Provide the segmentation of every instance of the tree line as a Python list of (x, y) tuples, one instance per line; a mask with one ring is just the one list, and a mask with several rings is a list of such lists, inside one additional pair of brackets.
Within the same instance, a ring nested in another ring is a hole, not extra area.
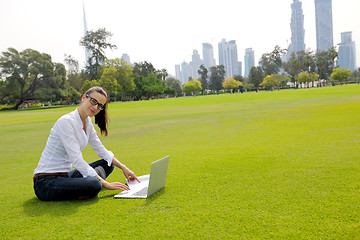
[[(263, 54), (257, 67), (252, 68), (247, 78), (237, 75), (230, 78), (225, 78), (225, 69), (223, 65), (216, 65), (207, 70), (202, 64), (198, 71), (200, 79), (191, 79), (182, 86), (179, 80), (168, 76), (166, 69), (157, 69), (149, 62), (145, 61), (130, 65), (120, 58), (112, 59), (107, 59), (105, 53), (107, 49), (117, 49), (116, 45), (109, 43), (109, 38), (113, 35), (104, 28), (89, 32), (78, 42), (91, 52), (85, 69), (79, 69), (79, 62), (70, 55), (65, 55), (64, 64), (53, 62), (50, 55), (31, 49), (27, 49), (20, 52), (13, 48), (9, 48), (0, 55), (0, 104), (10, 105), (14, 109), (18, 109), (20, 105), (27, 101), (52, 102), (61, 102), (61, 104), (68, 104), (77, 103), (82, 93), (92, 86), (99, 85), (107, 89), (111, 101), (119, 101), (136, 100), (156, 98), (164, 96), (179, 96), (183, 94), (193, 95), (199, 92), (204, 93), (218, 93), (223, 90), (231, 91), (236, 90), (282, 87), (288, 82), (299, 83), (315, 81), (319, 79), (328, 79), (341, 80), (348, 79), (350, 74), (348, 70), (336, 68), (335, 61), (338, 55), (335, 49), (323, 52), (315, 53), (311, 51), (302, 51), (291, 55), (290, 60), (286, 62), (282, 61), (287, 51), (276, 46), (272, 52)], [(358, 80), (360, 76), (360, 68), (352, 73), (351, 78)]]

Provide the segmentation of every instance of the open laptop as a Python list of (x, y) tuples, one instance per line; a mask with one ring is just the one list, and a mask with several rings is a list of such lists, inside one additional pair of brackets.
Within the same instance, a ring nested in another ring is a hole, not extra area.
[(151, 170), (149, 175), (144, 175), (137, 178), (142, 182), (139, 183), (136, 181), (129, 182), (127, 183), (130, 189), (131, 190), (121, 192), (113, 197), (118, 198), (148, 198), (156, 192), (165, 187), (166, 178), (169, 160), (169, 155), (163, 158), (153, 162), (151, 165)]

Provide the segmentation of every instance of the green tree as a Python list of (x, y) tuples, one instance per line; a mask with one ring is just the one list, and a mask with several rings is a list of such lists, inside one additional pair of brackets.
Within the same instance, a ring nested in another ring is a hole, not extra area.
[(181, 82), (178, 80), (174, 78), (170, 77), (166, 79), (165, 82), (168, 87), (175, 90), (176, 95), (181, 95), (182, 91)]
[(238, 89), (242, 84), (242, 82), (238, 81), (233, 78), (226, 78), (222, 83), (223, 88), (228, 90), (232, 90), (231, 91), (232, 94), (234, 89)]
[(187, 83), (185, 83), (183, 88), (186, 93), (193, 95), (198, 91), (202, 90), (201, 82), (199, 80), (195, 79), (196, 80), (191, 80)]
[(66, 55), (65, 53), (65, 57), (64, 61), (67, 69), (67, 78), (70, 86), (75, 90), (79, 92), (85, 80), (85, 79), (81, 77), (81, 73), (79, 70), (79, 62), (70, 55)]
[(112, 37), (112, 33), (105, 30), (105, 28), (101, 28), (95, 31), (88, 31), (84, 37), (80, 41), (80, 45), (83, 46), (91, 52), (91, 56), (88, 60), (89, 65), (85, 67), (91, 80), (100, 78), (100, 67), (106, 59), (105, 50), (109, 48), (110, 50), (115, 49), (118, 47), (108, 42), (108, 38)]
[(332, 80), (339, 81), (341, 82), (347, 80), (350, 76), (351, 72), (352, 71), (344, 68), (335, 68), (333, 71), (333, 72), (330, 77)]
[(289, 60), (283, 64), (284, 69), (288, 74), (291, 78), (291, 79), (295, 84), (296, 80), (295, 78), (301, 71), (301, 64), (297, 57), (296, 57), (295, 53), (292, 53)]
[(154, 72), (158, 78), (163, 80), (164, 82), (165, 80), (168, 75), (167, 71), (166, 69), (162, 69), (160, 70), (155, 70)]
[(102, 87), (106, 89), (109, 95), (109, 98), (114, 97), (115, 102), (116, 100), (116, 99), (115, 95), (121, 87), (120, 86), (118, 83), (117, 78), (118, 73), (116, 68), (112, 66), (109, 67), (104, 69), (101, 77), (98, 81), (98, 84)]
[(100, 85), (97, 80), (86, 80), (83, 85), (81, 89), (81, 94), (84, 94), (89, 88), (93, 87), (98, 86)]
[(225, 76), (225, 69), (223, 65), (218, 65), (210, 68), (210, 73), (211, 71), (210, 77), (209, 88), (214, 91), (218, 91), (222, 89), (222, 81), (224, 80)]
[(106, 69), (107, 70), (107, 74), (112, 74), (112, 76), (117, 82), (116, 88), (113, 89), (114, 94), (119, 93), (122, 100), (123, 99), (127, 96), (130, 96), (133, 92), (135, 88), (135, 85), (132, 74), (132, 68), (127, 62), (120, 58), (116, 58), (118, 59), (114, 59), (106, 60), (103, 66), (104, 69), (103, 76)]
[(156, 70), (152, 64), (146, 61), (138, 63), (136, 63), (134, 64), (133, 73), (136, 74), (146, 77), (150, 74), (153, 73), (155, 73)]
[(13, 48), (9, 48), (8, 51), (2, 53), (0, 60), (1, 75), (3, 76), (5, 82), (3, 87), (1, 89), (0, 96), (0, 100), (15, 104), (13, 109), (17, 109), (25, 100), (41, 99), (65, 96), (67, 93), (66, 89), (58, 90), (56, 88), (65, 88), (66, 86), (65, 78), (66, 72), (65, 68), (63, 64), (53, 63), (50, 55), (44, 53), (42, 54), (35, 50), (29, 49), (19, 52)]
[(253, 84), (256, 89), (258, 90), (259, 86), (263, 81), (264, 77), (264, 73), (262, 68), (259, 66), (257, 67), (252, 67), (249, 73), (248, 80), (249, 78), (249, 83)]
[(279, 89), (281, 85), (285, 83), (291, 79), (284, 74), (271, 74), (266, 76), (263, 81), (260, 85), (261, 86), (267, 87), (270, 88), (276, 87)]
[(202, 64), (199, 69), (198, 72), (200, 75), (200, 80), (202, 87), (202, 92), (206, 89), (208, 88), (208, 79), (207, 81), (208, 75), (208, 69)]
[(286, 50), (285, 49), (281, 49), (278, 45), (276, 45), (273, 51), (269, 53), (264, 53), (261, 58), (259, 63), (263, 70), (265, 74), (265, 75), (269, 75), (274, 74), (279, 72), (281, 67), (282, 67), (282, 57), (286, 54)]

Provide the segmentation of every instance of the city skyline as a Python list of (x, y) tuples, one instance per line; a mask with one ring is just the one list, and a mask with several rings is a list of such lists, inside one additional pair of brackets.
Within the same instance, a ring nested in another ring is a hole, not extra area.
[[(118, 58), (127, 53), (133, 62), (149, 61), (158, 69), (166, 68), (170, 74), (175, 75), (174, 65), (186, 61), (191, 61), (192, 52), (196, 49), (200, 52), (202, 48), (202, 43), (210, 43), (213, 47), (214, 58), (218, 59), (217, 43), (223, 38), (236, 41), (238, 50), (238, 60), (244, 59), (245, 48), (252, 48), (255, 53), (255, 64), (257, 65), (262, 53), (271, 52), (277, 44), (282, 48), (287, 48), (290, 43), (291, 35), (290, 23), (291, 15), (290, 0), (267, 1), (259, 0), (238, 3), (234, 1), (226, 0), (221, 4), (216, 1), (208, 0), (173, 2), (158, 0), (150, 2), (142, 0), (134, 2), (126, 2), (107, 0), (100, 2), (93, 0), (55, 0), (51, 1), (39, 0), (30, 1), (18, 0), (1, 0), (0, 5), (0, 52), (6, 51), (8, 47), (13, 47), (20, 51), (29, 48), (42, 52), (50, 54), (55, 62), (64, 62), (64, 54), (70, 55), (79, 61), (80, 67), (85, 67), (84, 48), (78, 44), (83, 34), (83, 1), (85, 6), (88, 29), (93, 30), (104, 28), (114, 34), (109, 42), (118, 46), (118, 50), (106, 52), (108, 58)], [(357, 13), (360, 9), (360, 2), (347, 0), (334, 0), (332, 5), (334, 46), (341, 42), (340, 32), (352, 31), (353, 40), (358, 45), (360, 41), (360, 17)], [(306, 47), (316, 51), (315, 16), (315, 5), (314, 0), (302, 0), (302, 6), (304, 15), (305, 41)], [(359, 60), (359, 47), (356, 54)]]

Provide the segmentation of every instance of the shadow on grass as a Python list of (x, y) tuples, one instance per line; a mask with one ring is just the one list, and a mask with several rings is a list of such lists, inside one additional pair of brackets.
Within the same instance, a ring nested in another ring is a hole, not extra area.
[[(146, 204), (146, 206), (150, 204), (158, 198), (164, 194), (165, 194), (165, 188), (164, 188), (160, 190), (153, 195), (148, 198), (146, 198), (145, 206)], [(98, 199), (106, 199), (113, 198), (119, 200), (139, 200), (142, 198), (114, 198), (114, 193), (109, 194), (111, 195), (107, 195), (99, 197)]]
[(23, 205), (24, 213), (29, 216), (34, 217), (43, 215), (62, 216), (68, 216), (76, 213), (79, 207), (88, 206), (97, 203), (100, 199), (97, 197), (90, 199), (83, 200), (61, 201), (42, 201), (35, 197), (26, 201), (25, 201)]

